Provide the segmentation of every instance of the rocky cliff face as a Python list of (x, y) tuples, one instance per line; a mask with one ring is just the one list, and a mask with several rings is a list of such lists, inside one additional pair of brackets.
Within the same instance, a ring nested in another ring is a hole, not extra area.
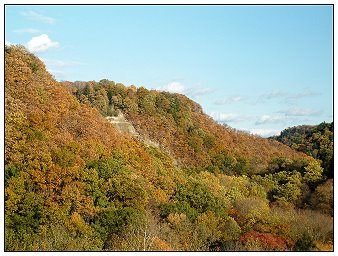
[(143, 142), (144, 143), (148, 146), (156, 147), (158, 148), (160, 147), (159, 143), (153, 141), (148, 138), (145, 137), (140, 135), (136, 130), (132, 123), (127, 120), (124, 115), (121, 111), (118, 111), (118, 115), (116, 116), (107, 116), (106, 119), (112, 124), (113, 124), (117, 131), (121, 133), (127, 133), (131, 135), (138, 140)]
[(121, 111), (119, 111), (117, 116), (107, 116), (106, 118), (110, 123), (114, 125), (119, 132), (124, 133), (128, 133), (135, 137), (139, 137), (140, 136), (137, 132), (134, 127), (125, 117)]

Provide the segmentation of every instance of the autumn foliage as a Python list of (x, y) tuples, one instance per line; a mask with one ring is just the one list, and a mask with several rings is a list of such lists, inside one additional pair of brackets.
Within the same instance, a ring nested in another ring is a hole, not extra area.
[[(5, 46), (5, 251), (14, 251), (169, 251), (252, 250), (325, 250), (332, 247), (333, 236), (332, 213), (332, 180), (327, 180), (319, 161), (278, 142), (246, 134), (216, 123), (204, 113), (199, 105), (182, 95), (148, 90), (142, 87), (126, 86), (107, 80), (84, 82), (57, 82), (46, 70), (42, 61), (21, 46)], [(139, 136), (119, 132), (105, 117), (117, 115), (122, 112), (136, 129)], [(157, 142), (150, 145), (147, 141)]]
[(255, 243), (259, 246), (261, 246), (260, 250), (261, 249), (270, 250), (276, 250), (278, 251), (285, 250), (291, 246), (290, 241), (289, 241), (281, 236), (275, 235), (273, 235), (269, 233), (263, 233), (255, 231), (251, 231), (242, 235), (240, 238), (241, 241), (246, 244)]

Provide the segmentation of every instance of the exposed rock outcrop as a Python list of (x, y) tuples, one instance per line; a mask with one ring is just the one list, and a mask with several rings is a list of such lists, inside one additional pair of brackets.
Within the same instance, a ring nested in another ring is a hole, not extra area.
[(121, 133), (128, 133), (140, 141), (141, 141), (147, 145), (150, 146), (159, 148), (160, 147), (159, 143), (153, 141), (148, 138), (146, 138), (138, 133), (132, 124), (132, 123), (127, 120), (121, 111), (118, 111), (118, 115), (116, 116), (110, 116), (106, 117), (107, 120), (116, 127), (117, 130)]

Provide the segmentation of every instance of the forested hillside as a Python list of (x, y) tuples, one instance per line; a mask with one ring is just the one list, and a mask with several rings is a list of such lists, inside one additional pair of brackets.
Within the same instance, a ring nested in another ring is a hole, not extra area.
[(303, 152), (314, 158), (318, 159), (322, 162), (322, 166), (324, 169), (324, 174), (329, 178), (333, 178), (334, 173), (333, 164), (333, 122), (329, 123), (324, 122), (320, 124), (315, 126), (307, 126), (305, 125), (292, 127), (287, 129), (283, 130), (279, 136), (271, 137), (274, 139), (285, 144), (298, 151)]
[[(98, 82), (58, 82), (46, 71), (43, 63), (21, 46), (5, 46), (5, 251), (12, 251), (99, 251), (103, 250), (114, 251), (152, 250), (165, 251), (201, 251), (219, 250), (242, 251), (252, 250), (285, 251), (332, 250), (333, 234), (333, 217), (332, 180), (325, 180), (320, 162), (275, 141), (252, 136), (215, 123), (211, 118), (204, 114), (200, 106), (183, 95), (147, 90), (143, 88), (129, 87), (106, 80)], [(118, 131), (104, 116), (117, 115), (120, 111), (134, 126), (142, 139)], [(159, 147), (154, 147), (144, 143), (145, 138), (158, 143)]]
[(133, 86), (127, 87), (122, 84), (116, 84), (112, 81), (105, 80), (98, 82), (64, 82), (65, 86), (83, 103), (94, 107), (104, 116), (114, 115), (121, 110), (141, 135), (159, 143), (161, 147), (169, 152), (179, 161), (181, 167), (187, 168), (191, 172), (198, 172), (202, 170), (207, 170), (214, 173), (241, 174), (251, 175), (264, 172), (273, 158), (286, 157), (293, 159), (302, 159), (306, 156), (296, 152), (283, 144), (253, 136), (247, 134), (216, 123), (209, 116), (205, 115), (199, 105), (183, 95), (152, 90), (150, 91), (142, 87), (137, 89)]

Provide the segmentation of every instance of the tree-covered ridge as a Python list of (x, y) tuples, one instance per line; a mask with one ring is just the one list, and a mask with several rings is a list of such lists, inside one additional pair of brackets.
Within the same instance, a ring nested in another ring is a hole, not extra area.
[[(240, 145), (237, 151), (230, 147), (224, 152), (220, 150), (213, 163), (219, 170), (211, 169), (205, 164), (209, 153), (201, 156), (201, 161), (196, 164), (187, 158), (179, 158), (171, 148), (159, 148), (148, 146), (127, 134), (120, 133), (100, 114), (110, 114), (122, 109), (131, 121), (133, 116), (119, 99), (118, 94), (107, 94), (108, 100), (117, 101), (120, 106), (106, 109), (107, 113), (95, 109), (90, 106), (92, 99), (79, 95), (80, 101), (68, 91), (74, 87), (65, 88), (65, 83), (57, 83), (46, 70), (42, 61), (19, 46), (5, 47), (5, 251), (90, 251), (158, 250), (162, 251), (257, 250), (281, 251), (288, 250), (332, 250), (333, 233), (332, 204), (332, 180), (323, 181), (322, 169), (317, 161), (291, 150), (279, 143), (259, 138), (253, 142), (262, 141), (268, 145), (276, 145), (282, 152), (267, 159), (258, 175), (245, 164), (234, 158), (239, 155), (247, 162), (247, 156), (253, 157), (255, 151), (241, 151), (245, 142), (231, 145)], [(251, 143), (252, 136), (233, 134), (230, 130), (209, 122), (207, 117), (197, 120), (201, 123), (196, 138), (206, 138), (206, 135), (215, 136), (215, 145), (208, 152), (212, 152), (223, 138), (218, 129), (226, 136)], [(178, 119), (169, 120), (167, 127), (177, 134), (189, 134), (180, 123), (186, 120), (178, 117), (185, 112), (202, 113), (195, 103), (183, 96), (166, 94), (170, 98), (188, 101), (190, 105), (182, 104), (183, 113), (177, 112)], [(134, 91), (137, 95), (139, 89), (113, 85), (122, 92)], [(202, 139), (200, 150), (206, 150), (208, 144)], [(134, 125), (138, 117), (142, 125), (142, 114), (135, 114)], [(191, 114), (191, 123), (196, 126), (194, 118), (200, 118)], [(208, 130), (208, 126), (216, 128), (214, 135)], [(198, 151), (193, 151), (192, 157), (199, 159)], [(152, 118), (150, 114), (144, 113), (145, 118)], [(105, 103), (99, 97), (95, 97), (98, 102)], [(176, 122), (177, 132), (171, 122)], [(259, 154), (256, 159), (264, 159)], [(78, 88), (86, 88), (86, 84)], [(184, 141), (183, 145), (190, 145)], [(165, 114), (164, 119), (170, 116)]]
[(138, 88), (134, 86), (127, 87), (122, 84), (107, 80), (102, 80), (98, 82), (68, 82), (64, 83), (75, 96), (82, 102), (96, 108), (104, 116), (114, 115), (118, 111), (122, 111), (132, 123), (140, 134), (158, 143), (164, 149), (170, 152), (178, 161), (181, 166), (188, 169), (192, 172), (198, 172), (206, 169), (211, 172), (216, 173), (235, 174), (239, 175), (243, 174), (250, 175), (260, 173), (267, 168), (269, 162), (274, 158), (283, 156), (293, 159), (304, 158), (304, 155), (297, 153), (288, 147), (273, 140), (268, 140), (242, 132), (234, 130), (227, 126), (218, 124), (205, 114), (199, 105), (183, 95), (146, 89), (142, 87)]
[(315, 126), (310, 126), (304, 125), (288, 128), (282, 131), (280, 135), (271, 138), (274, 139), (285, 144), (298, 151), (303, 152), (312, 157), (321, 160), (325, 175), (330, 178), (333, 178), (334, 171), (333, 166), (333, 122), (329, 123), (324, 122), (320, 124)]

